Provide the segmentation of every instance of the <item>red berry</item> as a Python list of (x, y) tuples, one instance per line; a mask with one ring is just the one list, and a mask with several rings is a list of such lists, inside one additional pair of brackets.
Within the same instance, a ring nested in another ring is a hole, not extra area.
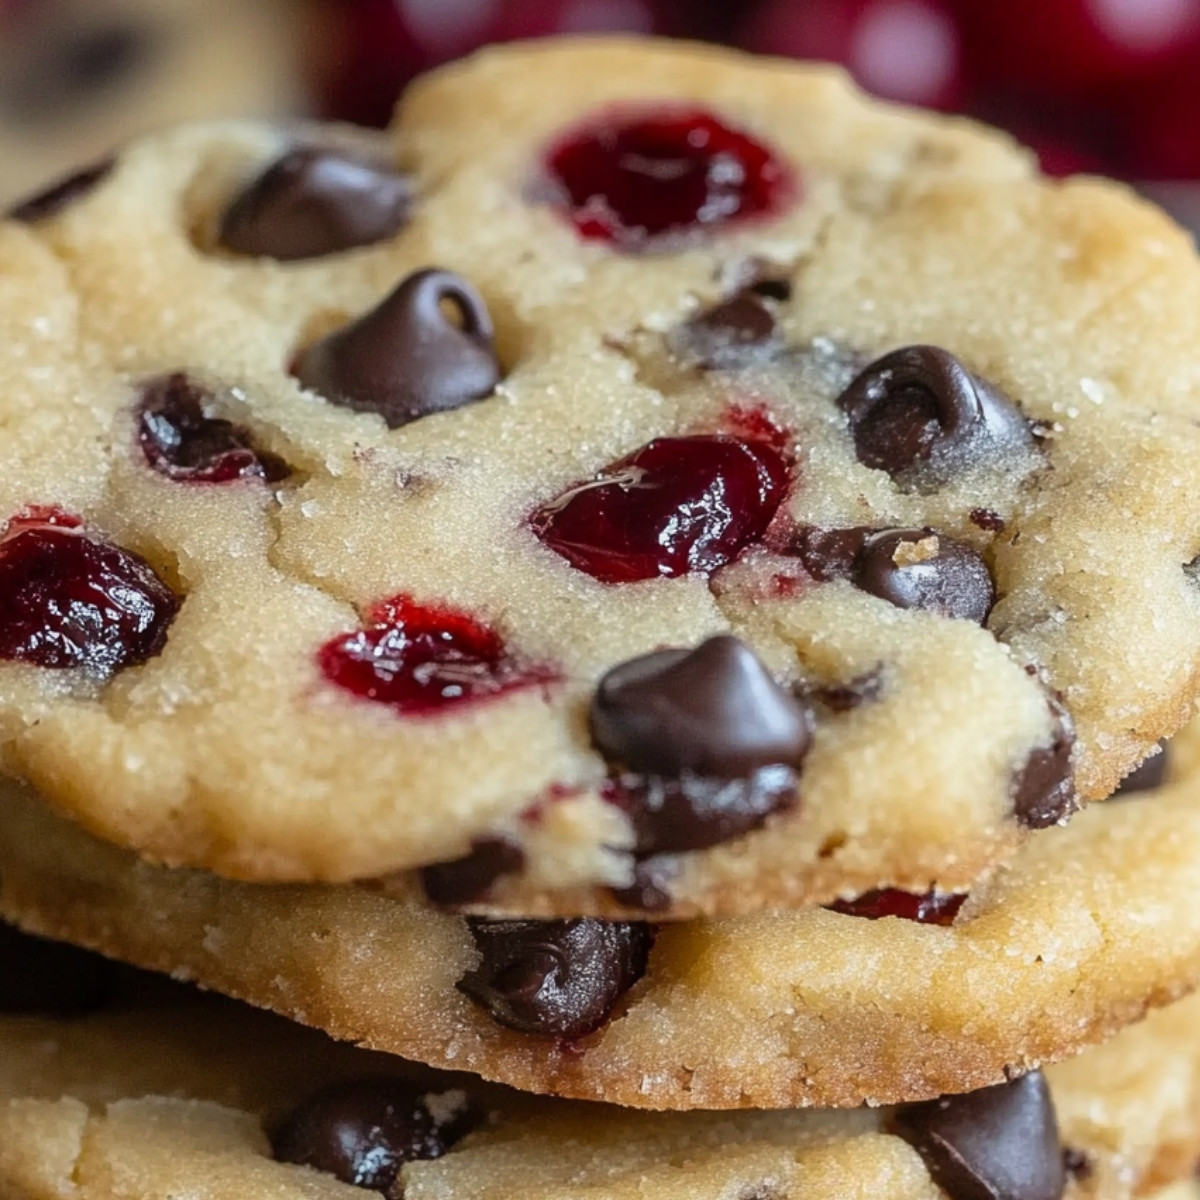
[(947, 894), (934, 891), (921, 895), (894, 889), (886, 889), (867, 892), (853, 900), (836, 902), (828, 906), (832, 911), (873, 920), (888, 917), (895, 917), (916, 922), (944, 926), (951, 925), (967, 896), (961, 894)]
[(56, 669), (78, 668), (98, 677), (107, 677), (122, 669), (145, 662), (161, 652), (180, 601), (141, 556), (85, 533), (77, 517), (38, 510), (11, 520), (0, 542), (0, 658)]
[(650, 113), (607, 113), (564, 135), (547, 153), (546, 171), (559, 193), (558, 202), (583, 238), (608, 241), (626, 252), (652, 248), (661, 240), (699, 230), (716, 230), (736, 221), (765, 216), (779, 210), (795, 190), (790, 171), (771, 149), (702, 110), (673, 108)]
[(391, 706), (404, 715), (424, 715), (534, 685), (552, 682), (557, 676), (544, 666), (524, 665), (509, 653), (499, 634), (469, 615), (446, 607), (421, 605), (406, 596), (397, 596), (374, 607), (367, 615), (370, 624), (365, 630), (342, 635), (325, 644), (319, 652), (319, 664), (329, 681), (359, 697)]
[(956, 23), (944, 0), (770, 0), (755, 11), (738, 39), (745, 47), (759, 52), (839, 63), (847, 68), (862, 87), (878, 95), (902, 102), (947, 108), (958, 100), (961, 84), (961, 49)]
[(1200, 178), (1200, 88), (1197, 84), (1195, 63), (1185, 63), (1155, 79), (1126, 90), (1114, 108), (1118, 125), (1118, 169), (1128, 177), (1146, 180), (1194, 180)]
[(720, 435), (657, 439), (603, 469), (597, 478), (577, 485), (533, 513), (529, 522), (540, 540), (578, 569), (607, 584), (714, 571), (737, 557), (745, 547), (762, 537), (787, 492), (790, 471), (782, 454), (771, 445)]

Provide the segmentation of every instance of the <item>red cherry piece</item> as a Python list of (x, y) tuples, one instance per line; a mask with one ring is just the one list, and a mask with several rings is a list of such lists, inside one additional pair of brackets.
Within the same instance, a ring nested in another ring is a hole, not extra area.
[(667, 239), (699, 230), (714, 231), (736, 221), (769, 215), (781, 209), (794, 190), (791, 173), (772, 149), (698, 109), (670, 109), (642, 114), (608, 113), (568, 133), (548, 151), (545, 168), (559, 193), (558, 202), (583, 238), (606, 241), (627, 252), (651, 248)]
[(575, 567), (603, 583), (619, 583), (713, 571), (728, 563), (764, 534), (787, 491), (790, 471), (781, 453), (771, 445), (720, 435), (655, 439), (628, 456), (604, 468), (596, 479), (577, 485), (539, 509), (530, 518), (531, 527), (542, 542)]
[(147, 461), (155, 471), (175, 481), (217, 484), (255, 478), (275, 482), (285, 478), (289, 469), (279, 458), (256, 447), (250, 433), (228, 421), (211, 415), (205, 410), (212, 397), (182, 372), (151, 380), (145, 385), (139, 411), (138, 438)]
[(874, 920), (886, 917), (895, 917), (920, 923), (950, 926), (967, 897), (963, 894), (947, 894), (934, 891), (923, 894), (915, 894), (896, 889), (871, 890), (852, 900), (836, 902), (828, 906), (831, 910), (842, 914)]
[(165, 644), (168, 630), (181, 602), (141, 556), (83, 532), (76, 517), (41, 512), (12, 520), (0, 542), (0, 658), (52, 669), (78, 668), (102, 679), (158, 655)]
[(548, 668), (520, 662), (510, 654), (498, 633), (465, 613), (445, 607), (422, 605), (405, 596), (397, 596), (374, 607), (368, 614), (369, 628), (332, 639), (319, 650), (319, 665), (329, 681), (359, 697), (390, 706), (403, 715), (425, 715), (551, 681), (558, 677)]

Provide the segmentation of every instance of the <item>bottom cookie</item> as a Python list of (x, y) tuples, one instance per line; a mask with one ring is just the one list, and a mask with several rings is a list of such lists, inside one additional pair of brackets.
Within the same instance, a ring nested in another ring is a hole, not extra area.
[[(1025, 1200), (1130, 1200), (1188, 1175), (1200, 1149), (1200, 996), (1181, 1001), (1075, 1060), (972, 1095), (888, 1110), (654, 1114), (529, 1096), (349, 1046), (275, 1016), (4, 930), (0, 945), (0, 1195), (9, 1200), (355, 1200), (340, 1176), (399, 1200), (844, 1200), (968, 1200), (983, 1195)], [(1169, 1200), (1192, 1200), (1185, 1188)]]

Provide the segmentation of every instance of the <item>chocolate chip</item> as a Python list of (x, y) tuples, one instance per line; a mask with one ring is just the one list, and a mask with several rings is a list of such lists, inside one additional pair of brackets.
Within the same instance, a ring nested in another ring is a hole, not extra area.
[(731, 635), (718, 635), (691, 650), (677, 649), (652, 652), (613, 667), (600, 681), (591, 705), (591, 730), (596, 745), (609, 760), (631, 770), (670, 777), (689, 772), (724, 780), (743, 778), (762, 767), (779, 764), (799, 768), (811, 742), (811, 714), (804, 704), (779, 685), (747, 645)]
[(946, 617), (985, 623), (995, 601), (995, 588), (987, 565), (979, 554), (967, 544), (926, 529), (881, 531), (870, 535), (863, 542), (852, 572), (852, 579), (856, 586), (901, 608), (927, 611)]
[(979, 461), (991, 461), (1004, 452), (1032, 445), (1033, 436), (1028, 422), (1013, 404), (992, 387), (970, 374), (960, 361), (946, 351), (932, 346), (913, 346), (890, 353), (867, 367), (839, 397), (838, 403), (848, 417), (858, 460), (868, 467), (888, 472), (903, 487), (932, 491)]
[(1114, 794), (1114, 798), (1158, 789), (1164, 784), (1169, 762), (1167, 745), (1160, 741), (1158, 753), (1148, 756), (1141, 764), (1128, 774), (1124, 778)]
[(1012, 792), (1015, 816), (1026, 828), (1039, 829), (1061, 823), (1079, 808), (1074, 777), (1074, 755), (1075, 733), (1073, 720), (1061, 700), (1051, 694), (1048, 698), (1052, 720), (1052, 731), (1050, 745), (1034, 749), (1013, 779)]
[(831, 529), (818, 526), (802, 526), (797, 530), (790, 551), (798, 556), (809, 575), (817, 582), (825, 582), (835, 579), (848, 578), (867, 538), (877, 531), (869, 527), (853, 527), (842, 529)]
[(20, 202), (10, 209), (8, 215), (11, 219), (31, 224), (47, 220), (55, 216), (98, 186), (115, 167), (115, 159), (110, 158), (90, 166), (61, 179), (45, 190)]
[(568, 1041), (583, 1037), (602, 1026), (622, 995), (645, 973), (652, 936), (649, 926), (584, 919), (564, 921), (487, 921), (471, 919), (467, 922), (481, 956), (480, 964), (465, 974), (456, 987), (488, 1010), (498, 1023), (521, 1032), (552, 1036)]
[(251, 477), (277, 483), (291, 472), (281, 458), (256, 446), (251, 432), (208, 412), (215, 399), (209, 391), (179, 371), (144, 383), (139, 410), (138, 438), (147, 461), (157, 472), (177, 481), (222, 483)]
[(401, 1081), (380, 1078), (337, 1084), (313, 1095), (292, 1112), (270, 1138), (276, 1161), (306, 1165), (335, 1176), (341, 1182), (382, 1192), (392, 1200), (403, 1195), (398, 1173), (406, 1162), (439, 1158), (477, 1122), (479, 1116), (455, 1092), (431, 1098)]
[(878, 666), (844, 684), (835, 684), (810, 686), (805, 689), (805, 695), (812, 700), (839, 714), (851, 711), (866, 703), (875, 701), (882, 695), (884, 688), (883, 668)]
[(1068, 1146), (1063, 1148), (1063, 1164), (1065, 1172), (1075, 1179), (1082, 1181), (1090, 1178), (1094, 1170), (1094, 1165), (1089, 1155), (1084, 1152)]
[(968, 515), (969, 519), (977, 528), (994, 533), (1002, 533), (1006, 527), (1006, 522), (1001, 516), (992, 510), (984, 508), (972, 508)]
[(897, 1108), (891, 1119), (891, 1130), (918, 1151), (935, 1184), (953, 1200), (1060, 1200), (1067, 1184), (1056, 1116), (1049, 1089), (1041, 1072), (1036, 1071), (1016, 1080), (962, 1095)]
[(459, 859), (429, 866), (420, 871), (420, 880), (425, 894), (432, 903), (448, 906), (468, 905), (483, 900), (497, 881), (505, 875), (523, 870), (526, 858), (520, 846), (505, 837), (479, 837), (471, 842), (471, 852)]
[(659, 913), (667, 911), (671, 906), (670, 882), (675, 873), (674, 865), (668, 859), (652, 858), (634, 863), (633, 882), (627, 887), (610, 889), (615, 901), (627, 907), (649, 913)]
[(725, 370), (735, 369), (767, 358), (776, 341), (776, 321), (766, 300), (752, 289), (746, 289), (685, 323), (670, 337), (670, 348), (681, 358), (688, 362), (708, 369)]
[[(452, 410), (491, 394), (502, 375), (494, 347), (492, 322), (483, 299), (469, 282), (448, 270), (426, 269), (409, 276), (377, 307), (303, 352), (294, 371), (301, 385), (323, 395), (329, 402), (360, 412), (378, 413), (393, 430), (432, 413)], [(449, 303), (461, 317), (460, 326), (443, 309)]]
[(376, 243), (393, 235), (409, 220), (413, 198), (412, 180), (384, 163), (370, 161), (328, 148), (308, 146), (295, 148), (272, 164), (234, 199), (220, 220), (219, 244), (237, 253), (289, 261), (308, 259)]
[(9, 925), (0, 924), (0, 1013), (62, 1017), (80, 1016), (100, 1009), (108, 1002), (114, 989), (116, 970), (115, 964), (97, 955), (59, 943), (21, 933)]

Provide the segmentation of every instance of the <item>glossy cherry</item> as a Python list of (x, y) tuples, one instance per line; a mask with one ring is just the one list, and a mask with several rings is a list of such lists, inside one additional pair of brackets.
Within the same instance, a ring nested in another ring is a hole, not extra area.
[(948, 926), (952, 924), (966, 898), (965, 894), (947, 894), (934, 891), (923, 894), (916, 894), (896, 889), (872, 890), (848, 901), (837, 901), (828, 906), (832, 911), (873, 920), (888, 917), (895, 917), (920, 923)]
[(545, 169), (556, 194), (555, 199), (583, 238), (608, 242), (625, 251), (651, 249), (668, 239), (700, 230), (713, 231), (733, 222), (778, 213), (795, 191), (791, 172), (771, 148), (700, 109), (666, 108), (647, 113), (608, 112), (567, 133), (546, 155)]
[(769, 444), (720, 435), (656, 439), (535, 511), (529, 523), (542, 542), (578, 569), (607, 584), (714, 571), (737, 557), (745, 547), (762, 537), (786, 494), (791, 473), (782, 452)]
[(181, 602), (140, 555), (86, 533), (77, 517), (41, 509), (12, 519), (0, 540), (0, 658), (25, 662), (47, 669), (77, 668), (102, 678), (156, 656), (165, 644), (168, 630)]
[(552, 682), (557, 675), (546, 667), (522, 662), (510, 653), (499, 633), (467, 614), (447, 607), (422, 605), (405, 596), (397, 596), (374, 607), (368, 614), (368, 628), (332, 639), (319, 650), (319, 664), (327, 680), (359, 697), (389, 706), (405, 715), (427, 715), (527, 687)]

